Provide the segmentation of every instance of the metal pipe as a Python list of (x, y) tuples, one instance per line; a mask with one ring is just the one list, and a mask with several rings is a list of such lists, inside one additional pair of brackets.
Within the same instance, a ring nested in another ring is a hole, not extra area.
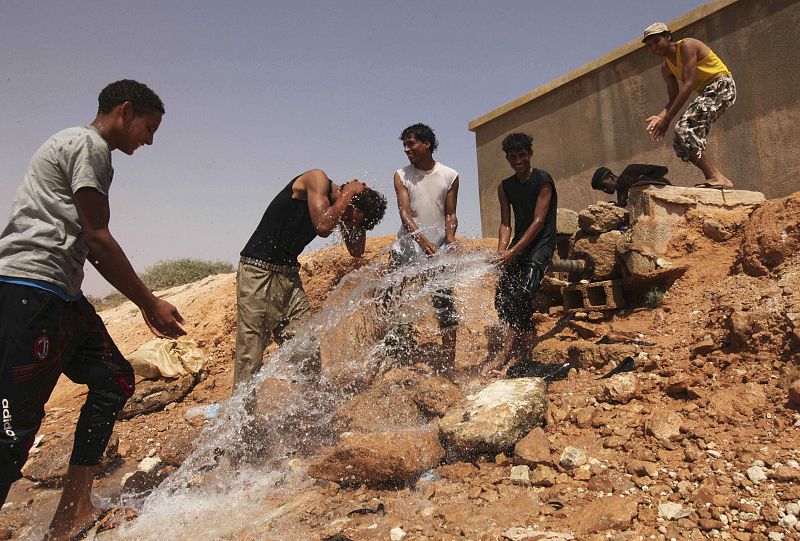
[(554, 258), (551, 263), (549, 270), (556, 272), (584, 272), (587, 268), (587, 264), (585, 260), (581, 259), (564, 259)]

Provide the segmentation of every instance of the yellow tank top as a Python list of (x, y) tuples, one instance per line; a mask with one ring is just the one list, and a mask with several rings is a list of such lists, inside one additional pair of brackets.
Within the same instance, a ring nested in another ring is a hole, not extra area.
[[(697, 63), (695, 80), (693, 86), (695, 91), (700, 92), (714, 79), (719, 76), (725, 74), (730, 75), (730, 71), (717, 55), (710, 49), (708, 55), (702, 59)], [(678, 47), (676, 57), (677, 65), (672, 64), (668, 58), (665, 61), (668, 68), (678, 80), (683, 81), (683, 64), (681, 56), (681, 45), (684, 40), (680, 40), (676, 43)]]

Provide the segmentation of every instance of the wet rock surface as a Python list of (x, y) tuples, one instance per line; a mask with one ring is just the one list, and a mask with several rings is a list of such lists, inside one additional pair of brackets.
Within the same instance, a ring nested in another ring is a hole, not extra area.
[(439, 443), (438, 432), (434, 427), (424, 429), (410, 430), (400, 432), (344, 433), (336, 447), (309, 466), (308, 473), (311, 477), (333, 481), (344, 485), (393, 486), (415, 481), (422, 473), (437, 466), (444, 457), (444, 450)]
[(463, 402), (449, 410), (438, 423), (445, 446), (449, 454), (455, 457), (468, 457), (483, 453), (493, 454), (509, 450), (533, 428), (543, 422), (547, 403), (545, 382), (540, 378), (521, 378), (513, 380), (503, 380), (492, 383), (475, 393), (467, 396)]

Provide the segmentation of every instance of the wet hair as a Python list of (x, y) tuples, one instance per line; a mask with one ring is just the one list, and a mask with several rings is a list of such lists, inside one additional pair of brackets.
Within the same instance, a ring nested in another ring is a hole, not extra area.
[(533, 138), (527, 134), (518, 132), (510, 134), (503, 139), (501, 147), (504, 153), (507, 153), (518, 150), (523, 150), (532, 151)]
[(371, 230), (381, 221), (384, 216), (387, 206), (387, 201), (384, 195), (370, 188), (367, 188), (360, 192), (353, 197), (350, 204), (363, 213), (364, 217), (362, 224), (363, 230)]
[(107, 114), (111, 112), (116, 106), (127, 101), (132, 103), (134, 116), (137, 116), (157, 112), (164, 114), (165, 112), (164, 106), (159, 96), (143, 83), (128, 79), (124, 79), (112, 83), (106, 86), (100, 93), (98, 97), (98, 113)]
[(414, 136), (416, 140), (425, 143), (429, 143), (431, 152), (432, 154), (438, 147), (438, 141), (433, 130), (425, 124), (421, 123), (416, 123), (404, 129), (401, 134), (400, 141), (410, 136)]

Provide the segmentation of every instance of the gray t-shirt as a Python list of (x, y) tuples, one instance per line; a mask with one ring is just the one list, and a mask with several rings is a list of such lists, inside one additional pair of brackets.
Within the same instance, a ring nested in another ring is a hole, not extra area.
[(24, 178), (16, 192), (9, 223), (0, 235), (0, 276), (40, 280), (55, 285), (71, 296), (79, 295), (84, 273), (83, 269), (88, 250), (82, 234), (73, 194), (82, 188), (92, 188), (107, 196), (113, 175), (110, 149), (95, 127), (83, 126), (63, 130), (50, 137), (33, 155)]

